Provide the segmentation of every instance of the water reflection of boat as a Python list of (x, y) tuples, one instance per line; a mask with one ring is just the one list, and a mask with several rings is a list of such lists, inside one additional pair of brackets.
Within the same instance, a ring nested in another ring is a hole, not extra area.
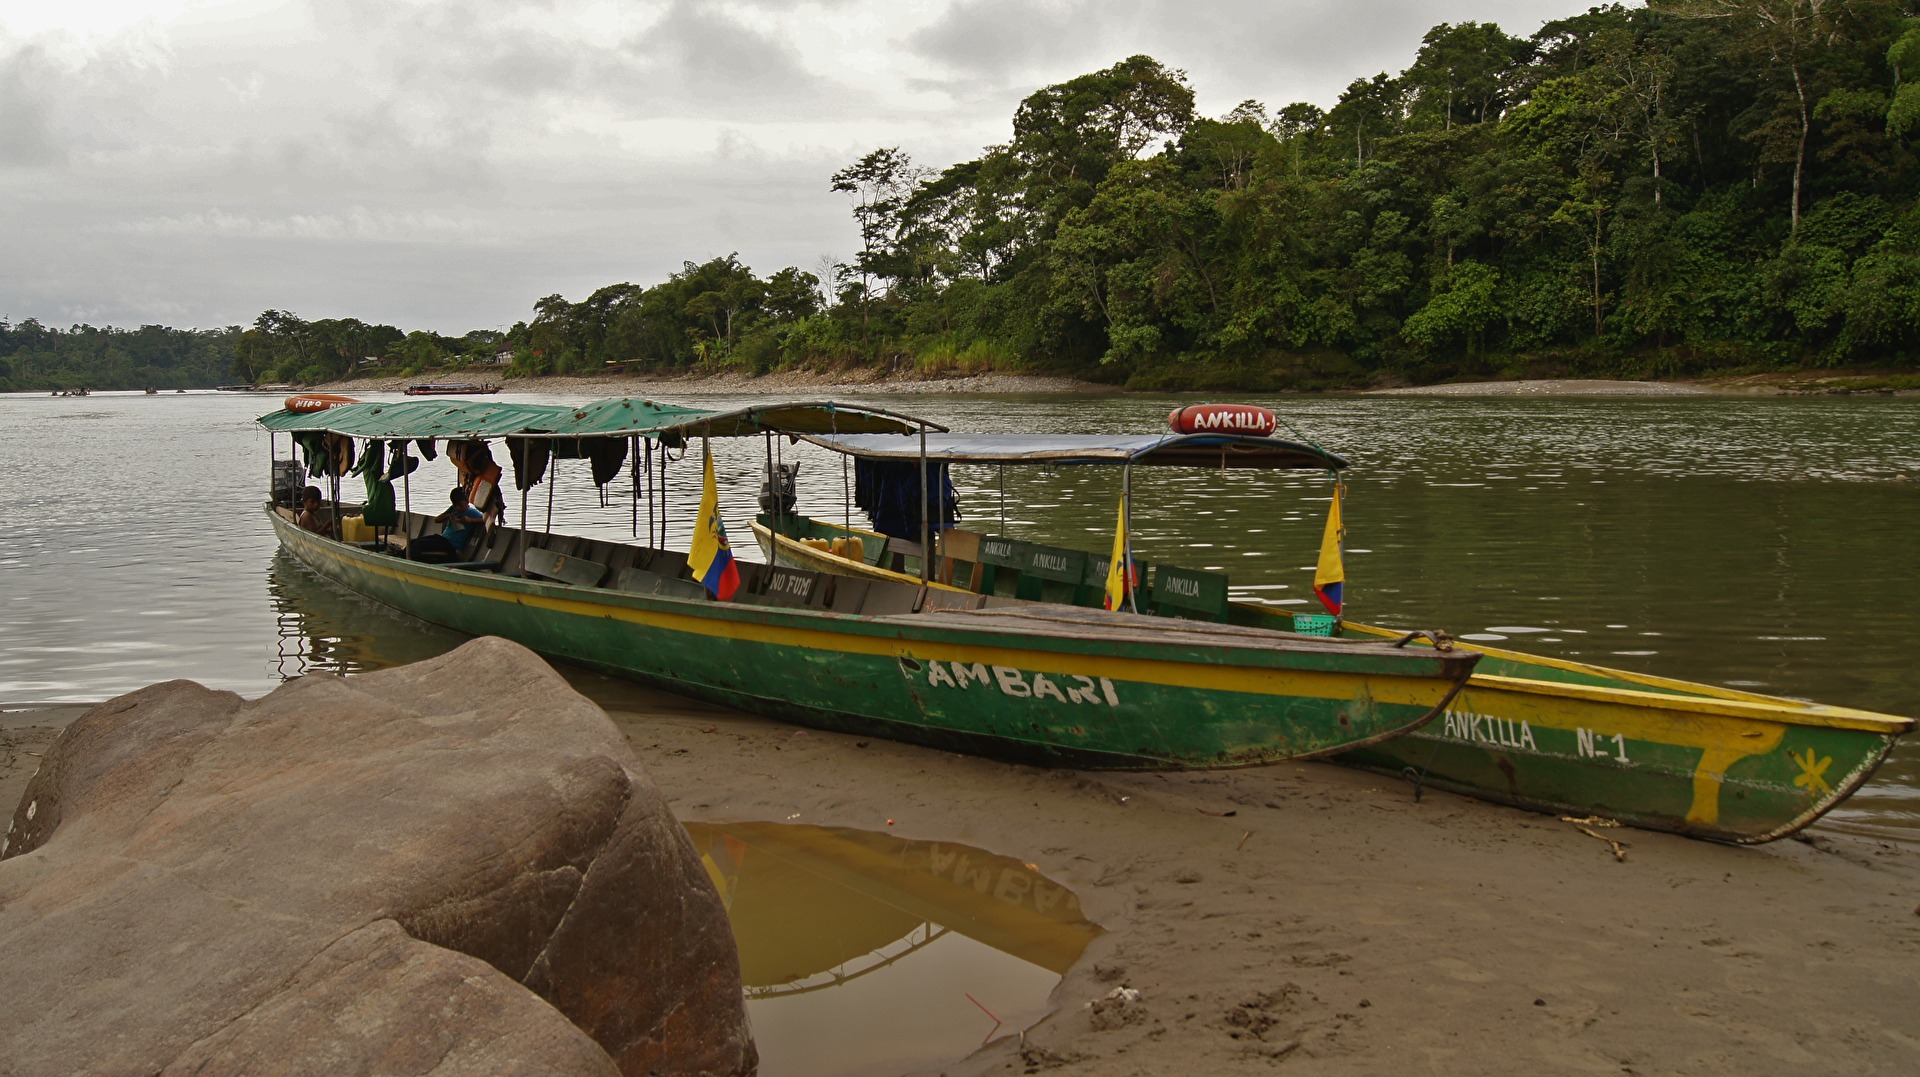
[[(1340, 762), (1405, 777), (1424, 785), (1540, 811), (1609, 818), (1632, 825), (1736, 842), (1764, 842), (1793, 833), (1811, 823), (1869, 779), (1912, 719), (1775, 697), (1476, 645), (1486, 655), (1440, 722), (1337, 757)], [(1036, 557), (1088, 561), (1089, 553), (955, 531), (932, 574), (957, 589), (1006, 593), (1035, 589), (1026, 569)], [(823, 570), (900, 580), (911, 562), (891, 566), (834, 552), (850, 535), (868, 547), (886, 537), (832, 521), (761, 517), (755, 535), (772, 558)], [(1088, 453), (1085, 439), (954, 433), (931, 437), (926, 453), (941, 464), (1040, 465), (1139, 462), (1135, 455)], [(1292, 627), (1293, 615), (1254, 603), (1230, 601), (1226, 575), (1175, 571), (1210, 578), (1211, 607), (1168, 611), (1251, 629)], [(812, 438), (823, 447), (863, 460), (904, 461), (920, 455), (910, 439), (881, 436)], [(1341, 621), (1338, 631), (1348, 639), (1395, 638), (1399, 631)], [(1098, 591), (1055, 591), (1066, 601), (1097, 602)]]
[[(348, 404), (310, 413), (282, 411), (261, 418), (263, 426), (304, 436), (313, 473), (339, 476), (350, 459), (347, 439), (366, 439), (362, 465), (402, 439), (506, 439), (521, 488), (521, 528), (499, 526), (475, 538), (458, 564), (409, 561), (389, 541), (344, 542), (299, 528), (290, 510), (265, 507), (283, 548), (322, 576), (407, 613), (463, 632), (511, 637), (543, 653), (740, 709), (844, 732), (874, 735), (1042, 764), (1138, 769), (1253, 765), (1338, 751), (1405, 732), (1433, 718), (1464, 681), (1478, 655), (1414, 649), (1404, 643), (1313, 640), (1285, 632), (1157, 623), (1136, 615), (1021, 602), (998, 609), (948, 601), (950, 590), (741, 563), (732, 600), (716, 601), (692, 577), (687, 554), (658, 548), (528, 530), (525, 490), (544, 475), (551, 455), (589, 458), (601, 485), (624, 475), (639, 489), (642, 448), (650, 464), (707, 436), (766, 435), (771, 459), (773, 435), (915, 430), (922, 422), (876, 409), (832, 404), (773, 404), (723, 413), (616, 398), (578, 408), (528, 404), (424, 401)], [(1269, 442), (1257, 451), (1285, 455), (1298, 467), (1342, 466), (1344, 461), (1301, 445), (1282, 451)], [(430, 522), (423, 513), (390, 517), (402, 542), (417, 538)], [(1231, 437), (1188, 447), (1231, 452)]]
[(731, 824), (687, 823), (687, 828), (726, 904), (740, 949), (743, 980), (751, 997), (789, 995), (837, 986), (897, 963), (952, 931), (1055, 974), (1064, 974), (1102, 930), (1083, 916), (1077, 897), (1027, 863), (964, 846), (902, 839), (886, 833), (751, 821)]
[[(283, 551), (276, 553), (268, 565), (267, 586), (278, 632), (277, 671), (283, 679), (318, 673), (349, 674), (385, 668), (430, 658), (458, 645), (460, 637), (412, 622), (412, 631), (401, 631), (403, 619), (392, 611), (326, 581)], [(391, 624), (395, 631), (379, 632), (383, 622)]]

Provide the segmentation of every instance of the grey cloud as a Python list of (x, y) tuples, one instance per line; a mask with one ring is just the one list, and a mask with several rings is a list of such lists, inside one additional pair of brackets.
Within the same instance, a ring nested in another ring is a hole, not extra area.
[[(581, 43), (565, 3), (530, 19), (521, 0), (398, 6), (387, 0), (312, 0), (313, 39), (181, 38), (165, 65), (108, 56), (74, 68), (0, 44), (0, 284), (14, 317), (211, 325), (248, 321), (268, 307), (457, 332), (527, 318), (533, 299), (556, 291), (577, 299), (610, 282), (654, 283), (691, 261), (737, 252), (763, 274), (855, 245), (845, 202), (827, 191), (827, 176), (875, 146), (899, 144), (929, 166), (972, 156), (1006, 134), (1015, 105), (1032, 90), (1144, 52), (1190, 72), (1204, 111), (1218, 115), (1243, 98), (1329, 102), (1350, 79), (1406, 66), (1430, 24), (1479, 18), (1523, 34), (1587, 1), (1491, 0), (1207, 3), (962, 0), (941, 14), (867, 7), (898, 36), (906, 70), (882, 91), (843, 86), (839, 55), (805, 55), (768, 28), (777, 0), (653, 4), (646, 30)], [(626, 153), (608, 120), (660, 120), (679, 151)]]
[(1305, 98), (1329, 106), (1349, 82), (1382, 71), (1397, 72), (1412, 62), (1424, 31), (1441, 22), (1492, 21), (1518, 37), (1532, 33), (1542, 22), (1585, 10), (1580, 0), (1244, 0), (1101, 3), (1083, 0), (1038, 5), (1012, 0), (959, 0), (937, 21), (907, 36), (906, 46), (947, 68), (954, 92), (985, 98), (997, 86), (1017, 86), (1024, 91), (1097, 69), (1133, 53), (1148, 53), (1171, 67), (1188, 69), (1205, 108), (1224, 100), (1218, 112), (1250, 96), (1277, 105)]
[[(356, 2), (340, 8), (331, 27), (338, 33), (393, 43), (380, 57), (381, 73), (411, 99), (444, 102), (448, 109), (505, 123), (529, 109), (564, 108), (568, 102), (603, 105), (629, 117), (674, 117), (725, 120), (805, 119), (860, 103), (867, 95), (808, 69), (798, 49), (712, 5), (678, 0), (658, 7), (659, 17), (643, 29), (621, 38), (589, 43), (514, 21), (491, 19), (460, 4), (420, 9), (391, 9)], [(422, 40), (435, 43), (430, 50), (417, 47)]]
[(1019, 0), (964, 0), (951, 6), (940, 20), (908, 36), (907, 43), (918, 54), (942, 63), (954, 70), (979, 76), (1004, 76), (1069, 51), (1077, 51), (1099, 24), (1091, 3), (1041, 5)]
[(52, 72), (40, 50), (28, 44), (0, 57), (0, 166), (39, 166), (61, 162), (66, 150), (55, 136), (49, 94)]
[(837, 98), (844, 101), (848, 92), (830, 79), (808, 72), (795, 48), (745, 24), (685, 0), (673, 4), (664, 18), (638, 37), (623, 44), (623, 51), (634, 58), (648, 75), (647, 97), (703, 103), (732, 115), (742, 105), (756, 115), (801, 115)]

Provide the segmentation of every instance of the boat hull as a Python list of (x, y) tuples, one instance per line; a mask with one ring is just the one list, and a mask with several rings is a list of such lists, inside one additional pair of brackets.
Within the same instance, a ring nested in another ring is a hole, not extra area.
[(1743, 844), (1773, 841), (1806, 827), (1870, 779), (1907, 726), (1901, 719), (1814, 707), (1692, 686), (1699, 694), (1682, 693), (1658, 681), (1638, 688), (1586, 685), (1541, 677), (1564, 674), (1564, 667), (1502, 654), (1495, 673), (1476, 675), (1439, 720), (1399, 744), (1381, 744), (1335, 756), (1337, 762), (1404, 777), (1420, 785), (1534, 810), (1611, 820), (1637, 827)]
[(1435, 715), (1469, 673), (1477, 655), (1330, 645), (1289, 647), (1169, 642), (1148, 632), (1049, 632), (1016, 626), (972, 627), (965, 614), (945, 613), (867, 617), (586, 588), (406, 561), (309, 534), (269, 511), (283, 548), (325, 578), (413, 616), (469, 634), (506, 636), (545, 654), (702, 699), (823, 729), (888, 738), (1039, 765), (1113, 769), (1172, 769), (1244, 766), (1325, 755), (1403, 734)]
[[(1415, 784), (1532, 810), (1742, 844), (1773, 841), (1808, 826), (1870, 779), (1899, 737), (1913, 727), (1910, 719), (1796, 701), (1478, 646), (1485, 658), (1440, 719), (1407, 735), (1332, 756), (1332, 761), (1410, 780)], [(811, 568), (898, 578), (780, 536), (777, 557)], [(1237, 605), (1234, 623), (1280, 627), (1292, 617), (1256, 606)], [(1345, 621), (1342, 634), (1350, 638), (1389, 638), (1397, 632)], [(755, 526), (763, 550), (774, 542), (771, 531)]]

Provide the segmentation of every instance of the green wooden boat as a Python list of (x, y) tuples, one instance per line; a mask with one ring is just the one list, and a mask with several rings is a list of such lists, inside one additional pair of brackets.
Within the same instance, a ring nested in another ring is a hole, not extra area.
[[(1476, 645), (1485, 656), (1441, 719), (1406, 735), (1339, 754), (1334, 761), (1409, 779), (1419, 788), (1435, 788), (1540, 811), (1739, 843), (1765, 842), (1794, 833), (1818, 818), (1870, 778), (1912, 719), (1663, 678)], [(961, 531), (950, 532), (924, 568), (916, 552), (896, 558), (898, 539), (831, 521), (762, 517), (755, 525), (756, 539), (778, 560), (902, 581), (924, 571), (936, 587), (1098, 605), (1107, 562), (1103, 556)], [(936, 464), (1173, 464), (1209, 467), (1281, 466), (1244, 447), (1210, 460), (1188, 443), (1156, 438), (1037, 438), (1025, 435), (942, 434), (931, 437), (925, 455)], [(1140, 598), (1143, 611), (1251, 629), (1286, 630), (1295, 626), (1293, 615), (1255, 604), (1230, 602), (1227, 576), (1156, 564)], [(897, 436), (848, 435), (811, 438), (825, 448), (868, 460), (911, 461), (920, 450)], [(1346, 621), (1334, 627), (1347, 640), (1398, 638), (1392, 630)], [(1086, 566), (1077, 581), (1044, 565)], [(854, 548), (837, 540), (858, 537), (859, 559), (843, 555)], [(1293, 450), (1291, 443), (1280, 443), (1271, 460)]]
[[(1479, 655), (1462, 649), (1408, 646), (1413, 637), (1360, 642), (1316, 639), (1267, 628), (1193, 624), (1172, 631), (1158, 619), (1048, 603), (997, 602), (920, 583), (741, 563), (741, 588), (731, 601), (716, 601), (688, 577), (687, 554), (645, 546), (527, 529), (523, 488), (521, 527), (494, 526), (459, 563), (422, 563), (398, 554), (397, 545), (428, 527), (426, 515), (400, 511), (394, 535), (350, 543), (301, 529), (287, 505), (266, 506), (282, 548), (321, 576), (405, 613), (464, 632), (509, 637), (541, 653), (748, 711), (824, 729), (872, 735), (1043, 765), (1133, 769), (1242, 766), (1326, 755), (1401, 735), (1438, 715), (1469, 675)], [(928, 424), (882, 411), (822, 402), (717, 412), (611, 399), (576, 408), (506, 403), (355, 403), (309, 413), (278, 411), (259, 420), (271, 431), (296, 434), (305, 449), (343, 453), (346, 439), (364, 439), (367, 449), (399, 439), (503, 440), (530, 486), (551, 454), (603, 457), (602, 449), (623, 447), (636, 485), (643, 455), (650, 483), (655, 460), (702, 437), (921, 430)]]

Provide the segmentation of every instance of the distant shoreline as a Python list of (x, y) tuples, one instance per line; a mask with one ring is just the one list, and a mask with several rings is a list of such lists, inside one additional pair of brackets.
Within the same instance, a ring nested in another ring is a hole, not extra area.
[[(820, 372), (790, 369), (756, 377), (738, 373), (657, 377), (635, 375), (557, 376), (498, 380), (504, 393), (661, 396), (719, 394), (803, 395), (812, 393), (925, 395), (929, 394), (1117, 394), (1243, 397), (1267, 394), (1260, 390), (1142, 391), (1061, 376), (991, 373), (939, 377), (889, 375), (877, 370)], [(1655, 397), (1729, 395), (1843, 395), (1847, 394), (1920, 395), (1920, 391), (1879, 376), (1822, 373), (1756, 375), (1673, 381), (1585, 379), (1570, 378), (1502, 380), (1321, 392), (1315, 395), (1491, 397)], [(330, 392), (399, 392), (422, 381), (422, 377), (350, 378), (311, 386), (310, 390)], [(463, 375), (468, 381), (491, 382), (485, 375)]]

